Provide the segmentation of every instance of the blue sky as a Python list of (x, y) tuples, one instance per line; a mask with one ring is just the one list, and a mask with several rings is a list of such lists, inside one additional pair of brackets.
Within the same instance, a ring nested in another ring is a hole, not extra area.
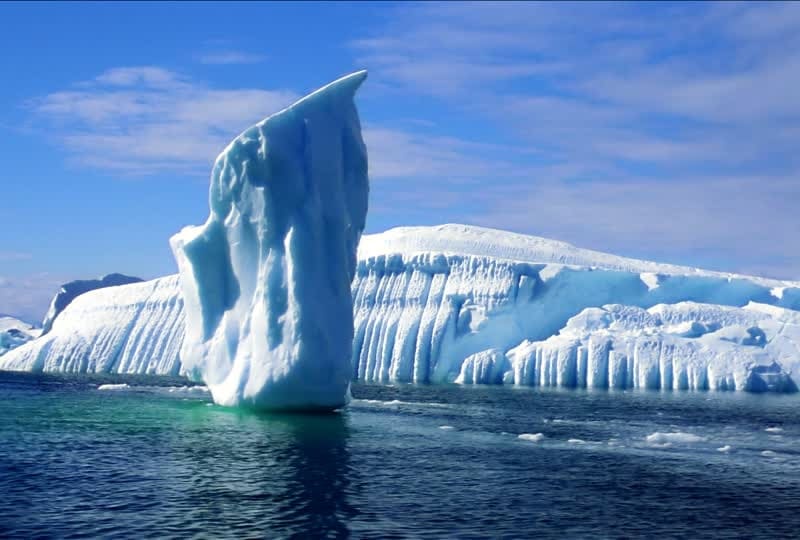
[(185, 225), (201, 223), (206, 217), (209, 165), (231, 137), (294, 99), (352, 70), (367, 68), (371, 75), (357, 98), (370, 157), (371, 193), (368, 233), (403, 224), (470, 223), (560, 239), (582, 246), (636, 257), (800, 280), (800, 99), (800, 3), (523, 4), (427, 3), (175, 3), (0, 4), (0, 144), (3, 160), (0, 218), (0, 311), (37, 320), (60, 282), (117, 271), (149, 278), (176, 271), (167, 238)]

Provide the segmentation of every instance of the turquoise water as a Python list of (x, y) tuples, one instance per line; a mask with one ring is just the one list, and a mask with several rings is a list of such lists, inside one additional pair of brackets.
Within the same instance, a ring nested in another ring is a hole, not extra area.
[(114, 379), (132, 386), (97, 389), (105, 380), (0, 372), (0, 537), (176, 537), (359, 538), (680, 537), (770, 538), (800, 536), (800, 399), (796, 396), (713, 393), (585, 392), (487, 387), (354, 385), (354, 402), (343, 413), (317, 416), (266, 415), (214, 407), (206, 392), (176, 387), (182, 382), (159, 379)]

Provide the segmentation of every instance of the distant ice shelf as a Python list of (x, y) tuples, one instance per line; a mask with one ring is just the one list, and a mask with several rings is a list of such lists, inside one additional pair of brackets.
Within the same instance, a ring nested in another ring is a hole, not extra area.
[(84, 280), (77, 280), (63, 284), (58, 292), (53, 298), (42, 323), (42, 334), (48, 333), (52, 327), (52, 325), (58, 315), (78, 296), (89, 291), (113, 286), (124, 285), (143, 281), (141, 278), (116, 273), (109, 274), (98, 279)]
[[(462, 225), (401, 228), (362, 237), (353, 284), (354, 333), (351, 364), (353, 378), (377, 382), (404, 381), (535, 385), (568, 387), (793, 391), (800, 377), (800, 284), (640, 261), (582, 249), (551, 240)], [(50, 333), (0, 357), (0, 369), (177, 374), (187, 371), (179, 356), (184, 331), (183, 306), (175, 275), (155, 281), (90, 292), (79, 297), (61, 314)]]
[(0, 369), (78, 373), (118, 373), (178, 375), (181, 371), (179, 354), (184, 332), (184, 312), (176, 275), (117, 287), (96, 289), (77, 296), (54, 322), (50, 332), (0, 357)]
[(36, 328), (32, 325), (10, 316), (0, 316), (0, 355), (4, 354), (10, 350), (18, 347), (40, 335), (41, 329)]

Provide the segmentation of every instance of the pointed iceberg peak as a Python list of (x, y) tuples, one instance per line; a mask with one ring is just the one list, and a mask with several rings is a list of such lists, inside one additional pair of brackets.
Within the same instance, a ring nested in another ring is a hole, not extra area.
[(270, 121), (277, 122), (275, 118), (285, 115), (303, 114), (308, 110), (329, 108), (331, 112), (344, 105), (342, 112), (346, 112), (351, 107), (356, 93), (367, 76), (367, 70), (361, 70), (342, 77), (312, 92), (301, 98), (288, 107), (262, 120), (257, 126), (265, 124)]
[(368, 193), (367, 156), (353, 95), (367, 75), (363, 70), (337, 80), (244, 131), (219, 155), (212, 170), (210, 190), (210, 216), (203, 226), (185, 228), (170, 240), (178, 265), (186, 312), (186, 335), (180, 358), (189, 374), (207, 383), (217, 403), (268, 409), (332, 409), (344, 405), (352, 372), (350, 364), (353, 333), (351, 282), (355, 273), (357, 248), (366, 220)]
[(367, 76), (367, 70), (360, 70), (342, 77), (324, 86), (302, 98), (289, 108), (293, 108), (318, 99), (325, 99), (328, 97), (343, 99), (352, 99), (359, 88)]

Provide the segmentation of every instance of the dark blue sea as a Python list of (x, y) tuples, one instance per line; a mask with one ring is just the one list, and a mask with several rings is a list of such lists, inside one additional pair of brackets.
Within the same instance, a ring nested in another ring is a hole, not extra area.
[(187, 388), (182, 381), (164, 379), (67, 377), (0, 372), (0, 537), (227, 538), (800, 538), (800, 396), (722, 393), (597, 392), (490, 387), (353, 385), (353, 402), (340, 413), (324, 415), (270, 415), (216, 407), (202, 387)]

